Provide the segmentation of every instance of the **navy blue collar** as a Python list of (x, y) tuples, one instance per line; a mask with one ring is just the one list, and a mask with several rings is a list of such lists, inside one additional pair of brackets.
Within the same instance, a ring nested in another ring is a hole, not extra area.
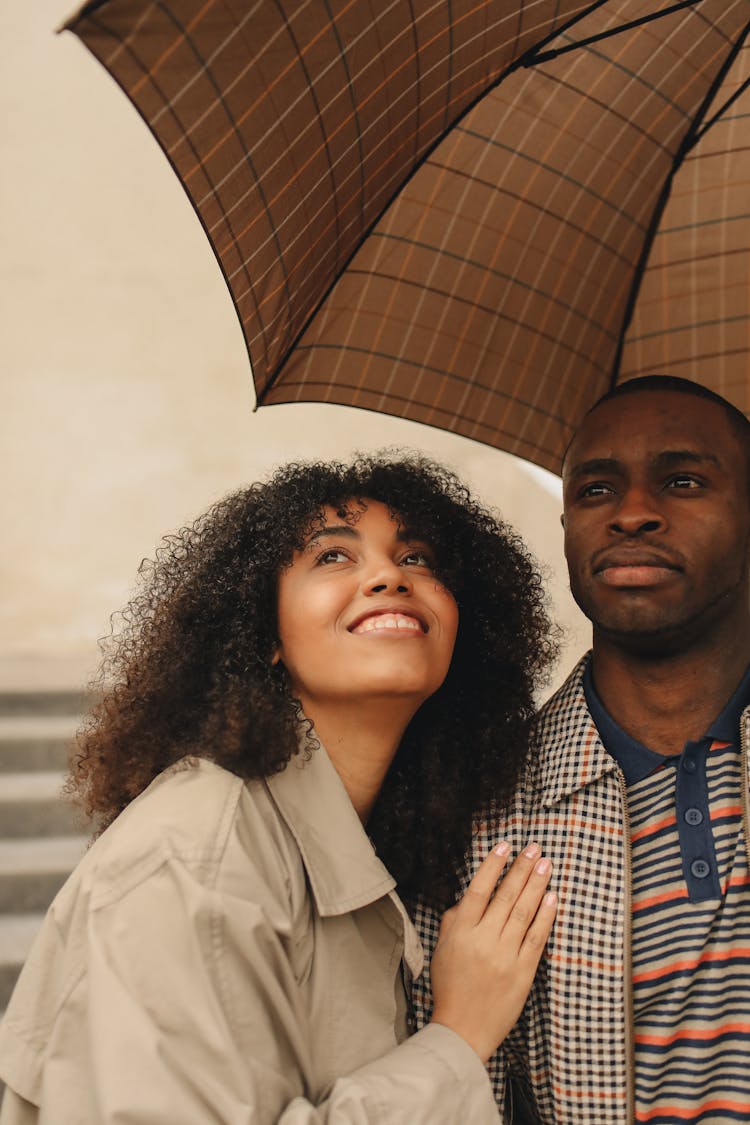
[[(592, 672), (592, 660), (588, 659), (584, 673), (583, 686), (588, 707), (606, 750), (620, 765), (629, 786), (645, 777), (660, 765), (671, 762), (676, 764), (680, 756), (661, 755), (635, 740), (616, 723), (605, 709), (594, 687)], [(739, 726), (741, 713), (750, 702), (750, 665), (737, 688), (717, 718), (713, 721), (700, 742), (708, 748), (714, 740), (739, 745)]]

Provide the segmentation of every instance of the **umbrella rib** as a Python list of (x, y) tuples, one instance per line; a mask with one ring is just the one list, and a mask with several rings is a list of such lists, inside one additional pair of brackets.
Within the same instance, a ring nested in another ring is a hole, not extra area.
[(727, 100), (723, 105), (701, 128), (694, 138), (691, 147), (695, 147), (709, 130), (743, 94), (750, 86), (750, 78), (747, 78)]
[(750, 31), (749, 22), (732, 45), (724, 61), (715, 76), (673, 160), (671, 171), (666, 178), (653, 212), (634, 274), (629, 297), (625, 309), (610, 377), (610, 390), (618, 384), (626, 335), (631, 322), (646, 267), (661, 220), (671, 193), (675, 175), (696, 143), (703, 122), (712, 102), (743, 46)]
[(456, 125), (466, 118), (480, 101), (492, 90), (498, 86), (511, 74), (525, 66), (525, 59), (531, 54), (555, 40), (558, 36), (594, 12), (610, 0), (595, 0), (587, 8), (560, 25), (543, 38), (531, 51), (514, 60), (503, 70), (493, 82), (484, 87), (444, 129), (428, 147), (408, 175), (388, 197), (382, 207), (362, 235), (353, 251), (341, 265), (338, 272), (319, 299), (277, 363), (274, 370), (269, 373), (263, 390), (257, 392), (255, 409), (262, 405), (282, 374), (288, 361), (329, 296), (364, 242), (369, 237), (406, 184), (410, 182)]
[(701, 2), (701, 0), (681, 0), (660, 11), (643, 16), (626, 23), (555, 49), (539, 52), (538, 47), (526, 60), (523, 66), (530, 67), (553, 60), (574, 50), (589, 46), (607, 39), (626, 31), (633, 30), (661, 18)]

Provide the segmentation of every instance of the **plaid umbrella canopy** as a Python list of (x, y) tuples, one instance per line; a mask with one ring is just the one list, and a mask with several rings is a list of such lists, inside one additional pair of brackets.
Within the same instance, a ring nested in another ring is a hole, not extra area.
[(383, 412), (452, 430), (557, 470), (561, 453), (584, 410), (615, 382), (656, 370), (696, 378), (748, 409), (750, 246), (750, 0), (684, 0), (680, 4), (631, 0), (346, 0), (94, 0), (67, 22), (136, 105), (185, 187), (220, 263), (245, 334), (259, 404), (325, 400)]

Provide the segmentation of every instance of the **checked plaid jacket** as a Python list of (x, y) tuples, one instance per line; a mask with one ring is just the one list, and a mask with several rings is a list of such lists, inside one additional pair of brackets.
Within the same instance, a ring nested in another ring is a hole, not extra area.
[[(536, 840), (554, 864), (552, 887), (560, 894), (557, 918), (522, 1017), (491, 1062), (490, 1071), (498, 1104), (505, 1107), (506, 1121), (527, 1125), (631, 1125), (633, 1118), (633, 1042), (632, 1015), (630, 830), (624, 777), (613, 758), (606, 753), (586, 704), (582, 682), (587, 655), (538, 714), (527, 770), (505, 815), (477, 826), (466, 883), (482, 859), (500, 839), (508, 839), (514, 856), (531, 840)], [(427, 969), (411, 986), (415, 1020), (418, 1028), (430, 1017), (431, 1007), (430, 975)], [(416, 907), (415, 924), (429, 959), (437, 938), (440, 917), (422, 904)], [(750, 734), (750, 707), (741, 717), (742, 743), (747, 746)], [(750, 821), (747, 774), (742, 802), (745, 825)]]
[[(505, 837), (514, 856), (531, 840), (536, 840), (554, 864), (552, 887), (559, 893), (558, 916), (521, 1019), (489, 1065), (498, 1103), (506, 1106), (506, 1120), (554, 1125), (629, 1125), (632, 1121), (632, 1045), (630, 981), (630, 904), (629, 833), (624, 781), (615, 760), (606, 753), (587, 707), (582, 686), (586, 656), (540, 712), (527, 771), (506, 814), (498, 821), (478, 824), (466, 883), (491, 847)], [(415, 924), (429, 959), (437, 938), (440, 915), (421, 904), (416, 909)], [(430, 1018), (431, 1006), (429, 971), (413, 983), (414, 1014), (418, 1028)]]

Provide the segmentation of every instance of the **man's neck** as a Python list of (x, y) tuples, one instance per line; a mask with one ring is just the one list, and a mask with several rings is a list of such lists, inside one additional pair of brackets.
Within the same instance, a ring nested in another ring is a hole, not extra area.
[(659, 753), (672, 755), (681, 753), (686, 741), (700, 739), (723, 709), (739, 684), (750, 661), (750, 637), (734, 637), (733, 641), (709, 653), (692, 645), (688, 651), (667, 656), (637, 656), (597, 637), (595, 632), (592, 665), (594, 685), (604, 707), (617, 724), (638, 742)]

